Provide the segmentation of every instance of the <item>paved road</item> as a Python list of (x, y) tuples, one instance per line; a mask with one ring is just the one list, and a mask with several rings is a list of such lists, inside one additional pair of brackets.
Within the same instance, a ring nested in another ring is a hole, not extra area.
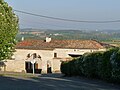
[(120, 90), (120, 87), (118, 85), (110, 84), (100, 81), (94, 80), (89, 80), (84, 78), (83, 80), (83, 78), (67, 77), (61, 77), (61, 74), (51, 74), (45, 75), (46, 74), (36, 77), (38, 78), (34, 77), (29, 78), (19, 77), (6, 77), (0, 76), (0, 90)]

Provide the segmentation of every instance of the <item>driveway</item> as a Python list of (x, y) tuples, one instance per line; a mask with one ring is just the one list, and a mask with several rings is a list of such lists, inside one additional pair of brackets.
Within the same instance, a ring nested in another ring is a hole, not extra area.
[(102, 81), (95, 80), (91, 80), (83, 78), (77, 77), (63, 77), (62, 74), (44, 74), (42, 75), (38, 75), (38, 77), (20, 77), (16, 76), (10, 77), (12, 76), (8, 77), (0, 76), (0, 90), (120, 90), (120, 89), (119, 85), (109, 84), (111, 83), (106, 83)]

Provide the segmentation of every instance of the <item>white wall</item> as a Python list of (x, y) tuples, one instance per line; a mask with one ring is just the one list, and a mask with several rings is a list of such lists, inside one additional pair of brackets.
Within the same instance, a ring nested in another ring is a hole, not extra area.
[[(41, 59), (34, 59), (36, 60), (38, 64), (38, 68), (43, 70), (41, 71), (44, 73), (48, 72), (47, 71), (47, 61), (50, 61), (51, 62), (52, 70), (53, 72), (53, 51), (51, 50), (34, 50), (20, 49), (16, 49), (16, 52), (14, 54), (15, 60), (6, 60), (8, 61), (4, 63), (6, 64), (5, 70), (8, 71), (20, 72), (25, 71), (25, 61), (32, 61), (33, 60), (32, 56), (31, 58), (27, 58), (27, 56), (30, 52), (30, 54), (36, 53), (36, 54), (41, 56)], [(2, 67), (2, 71), (4, 71), (4, 67)]]
[(99, 50), (95, 49), (56, 49), (55, 48), (54, 53), (57, 53), (57, 57), (60, 58), (65, 58), (70, 57), (69, 54), (72, 54), (83, 55), (84, 53), (98, 51), (102, 51), (98, 49)]
[[(41, 60), (39, 59), (36, 60), (39, 66), (37, 67), (40, 69), (42, 69), (42, 73), (47, 73), (47, 61), (50, 61), (51, 63), (51, 68), (53, 72), (58, 71), (60, 71), (60, 64), (61, 64), (60, 60), (62, 60), (66, 58), (70, 58), (71, 57), (67, 54), (78, 54), (82, 55), (87, 52), (101, 51), (105, 51), (105, 49), (97, 49), (99, 50), (93, 49), (57, 49), (59, 48), (52, 50), (34, 50), (20, 49), (16, 49), (16, 50), (15, 54), (14, 52), (15, 60), (7, 60), (7, 62), (5, 62), (6, 66), (5, 70), (7, 71), (11, 71), (20, 72), (25, 71), (25, 61), (30, 61), (34, 59), (32, 58), (27, 59), (27, 55), (30, 53), (31, 54), (36, 53), (36, 54), (41, 56)], [(55, 60), (54, 56), (54, 53), (57, 53), (57, 57)], [(2, 66), (2, 70), (4, 69)]]

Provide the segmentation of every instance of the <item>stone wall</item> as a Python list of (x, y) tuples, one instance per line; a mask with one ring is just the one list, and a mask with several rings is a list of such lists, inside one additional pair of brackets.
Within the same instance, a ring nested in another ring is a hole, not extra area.
[(6, 67), (7, 65), (6, 70), (10, 71), (19, 72), (25, 72), (25, 64), (24, 60), (11, 60), (13, 61), (9, 60), (6, 62)]
[[(1, 66), (0, 69), (0, 70), (5, 71), (23, 72), (26, 72), (25, 67), (25, 62), (28, 61), (26, 62), (31, 62), (33, 59), (33, 57), (29, 58), (27, 56), (28, 54), (32, 55), (33, 53), (37, 53), (36, 54), (41, 56), (41, 58), (37, 58), (35, 59), (38, 64), (38, 68), (41, 69), (42, 69), (42, 73), (47, 73), (47, 66), (49, 63), (52, 71), (52, 72), (56, 72), (60, 71), (61, 60), (62, 61), (66, 60), (66, 58), (72, 58), (68, 55), (71, 54), (78, 54), (82, 55), (87, 52), (101, 51), (105, 51), (103, 50), (97, 49), (99, 50), (91, 49), (63, 49), (47, 50), (34, 50), (20, 49), (16, 49), (16, 52), (14, 54), (15, 60), (7, 60), (7, 62), (5, 62), (5, 66)], [(54, 53), (58, 54), (56, 55), (58, 56), (54, 57)]]
[(53, 59), (53, 72), (60, 72), (61, 60), (62, 59)]
[[(28, 60), (27, 56), (30, 52), (30, 54), (36, 53), (36, 54), (41, 56), (41, 59), (36, 59), (38, 58), (35, 59), (38, 64), (38, 68), (43, 70), (41, 71), (44, 73), (48, 72), (47, 71), (47, 62), (48, 60), (51, 61), (51, 64), (53, 59), (53, 51), (49, 50), (34, 50), (20, 49), (16, 49), (16, 52), (14, 54), (15, 60), (7, 60), (7, 62), (5, 62), (6, 67), (5, 68), (6, 71), (23, 72), (25, 72), (25, 62), (28, 61), (26, 62), (30, 61), (29, 62), (33, 60), (33, 58), (29, 58)], [(1, 67), (1, 70), (4, 71), (4, 67)], [(52, 71), (53, 69), (53, 64), (52, 64), (51, 65), (52, 67)]]

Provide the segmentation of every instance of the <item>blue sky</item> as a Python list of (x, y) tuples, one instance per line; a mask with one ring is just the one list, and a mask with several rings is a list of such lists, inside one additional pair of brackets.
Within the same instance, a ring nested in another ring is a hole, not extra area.
[[(120, 0), (4, 0), (11, 6), (15, 9), (37, 14), (38, 14), (55, 17), (70, 19), (81, 20), (93, 20), (97, 21), (112, 20), (116, 20), (120, 19)], [(36, 28), (53, 29), (83, 29), (91, 30), (114, 29), (120, 29), (120, 22), (118, 23), (97, 24), (93, 23), (82, 23), (68, 22), (55, 20), (47, 19), (44, 18), (27, 15), (16, 12), (15, 13), (19, 16), (20, 22), (20, 27), (23, 28)]]

